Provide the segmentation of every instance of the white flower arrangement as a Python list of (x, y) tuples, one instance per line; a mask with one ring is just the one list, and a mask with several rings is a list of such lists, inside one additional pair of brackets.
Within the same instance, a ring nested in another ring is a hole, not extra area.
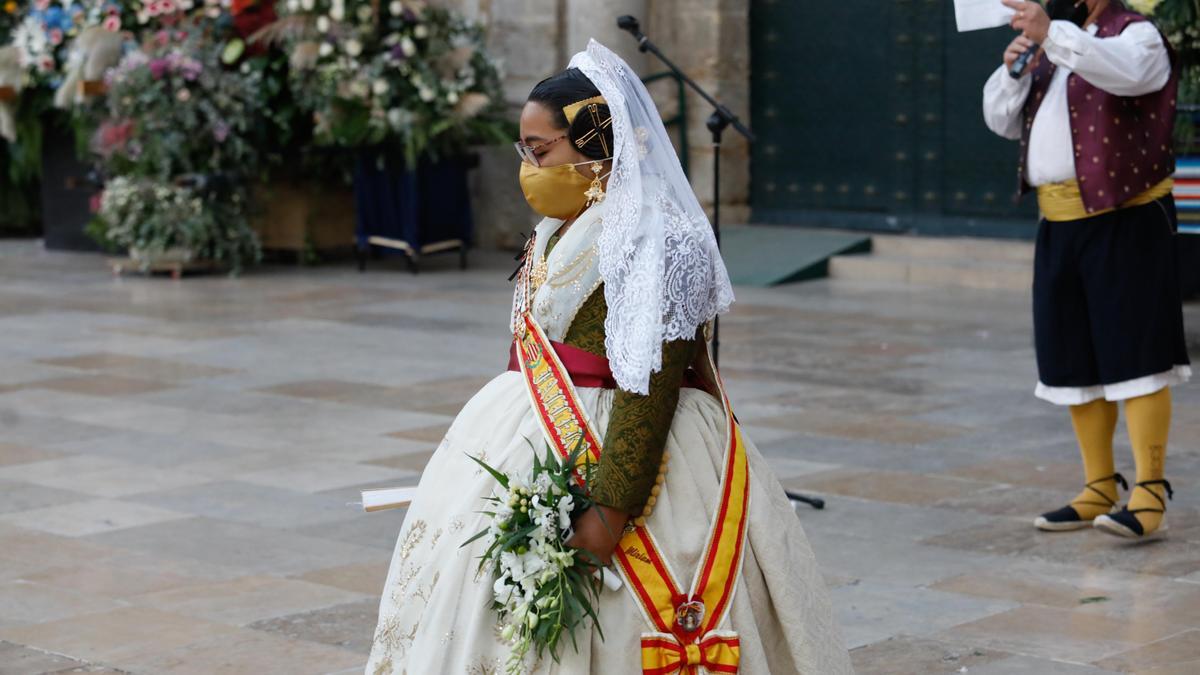
[[(575, 477), (577, 453), (561, 462), (549, 448), (543, 460), (535, 455), (532, 472), (526, 480), (497, 470), (478, 459), (471, 458), (497, 479), (497, 489), (487, 500), (493, 510), (484, 512), (491, 520), (488, 526), (462, 545), (483, 539), (488, 546), (480, 561), (480, 569), (490, 569), (494, 575), (492, 608), (497, 612), (501, 637), (513, 646), (506, 668), (510, 675), (523, 672), (527, 655), (532, 651), (540, 658), (546, 650), (557, 663), (562, 639), (567, 636), (578, 650), (574, 631), (590, 619), (603, 636), (595, 609), (600, 589), (591, 568), (600, 568), (600, 563), (584, 550), (568, 547), (565, 542), (571, 537), (573, 517), (593, 504)], [(592, 465), (578, 468), (586, 474)]]
[(486, 52), (482, 29), (459, 13), (417, 0), (393, 0), (377, 4), (367, 0), (288, 0), (284, 12), (302, 16), (311, 30), (296, 35), (291, 46), (298, 56), (293, 62), (305, 64), (292, 71), (293, 91), (299, 92), (301, 105), (313, 113), (315, 142), (323, 145), (401, 151), (407, 164), (412, 167), (423, 157), (455, 156), (475, 145), (507, 141), (515, 132), (503, 109), (501, 77), (497, 64)]

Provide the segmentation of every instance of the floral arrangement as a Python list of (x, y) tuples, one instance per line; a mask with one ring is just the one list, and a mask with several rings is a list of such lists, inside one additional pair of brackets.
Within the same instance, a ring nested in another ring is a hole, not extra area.
[[(108, 75), (107, 118), (100, 124), (91, 145), (109, 179), (93, 235), (106, 244), (162, 251), (187, 244), (205, 259), (231, 264), (236, 271), (244, 261), (256, 259), (260, 253), (246, 217), (247, 181), (257, 169), (257, 156), (250, 134), (260, 112), (259, 83), (253, 68), (223, 69), (218, 46), (181, 31), (157, 31), (147, 50), (130, 52)], [(146, 224), (133, 228), (120, 224), (134, 217), (146, 218)], [(165, 201), (156, 196), (160, 190), (173, 190), (174, 201)], [(186, 217), (184, 196), (189, 210), (199, 204), (203, 213)], [(116, 196), (108, 197), (114, 183), (123, 187)], [(167, 215), (148, 217), (161, 207)]]
[(120, 32), (127, 24), (123, 14), (126, 10), (116, 0), (34, 0), (27, 8), (19, 24), (13, 32), (13, 41), (20, 51), (25, 65), (33, 74), (35, 82), (56, 86), (61, 78), (61, 72), (69, 55), (69, 42), (87, 28), (99, 25), (112, 32)]
[(185, 262), (199, 260), (221, 264), (237, 274), (246, 264), (257, 262), (261, 255), (256, 235), (246, 224), (244, 200), (240, 191), (215, 192), (201, 181), (164, 181), (151, 177), (117, 176), (108, 180), (95, 208), (95, 216), (85, 229), (90, 236), (107, 249), (126, 251), (146, 269), (158, 261)]
[(237, 270), (257, 248), (253, 233), (247, 228), (234, 226), (235, 219), (223, 217), (222, 208), (214, 208), (197, 189), (149, 178), (122, 176), (109, 180), (101, 197), (96, 219), (89, 225), (88, 233), (110, 248), (127, 249), (144, 267), (165, 258), (180, 262), (188, 262), (197, 258), (227, 263)]
[(259, 83), (252, 69), (225, 70), (214, 47), (191, 42), (185, 34), (160, 31), (155, 36), (156, 46), (150, 51), (131, 51), (108, 75), (108, 116), (95, 138), (94, 149), (116, 173), (155, 176), (164, 180), (187, 174), (246, 176), (254, 171), (255, 150), (245, 137), (260, 110)]
[(19, 20), (13, 31), (13, 42), (21, 51), (24, 63), (33, 75), (36, 83), (56, 87), (62, 79), (62, 72), (70, 55), (72, 41), (88, 28), (99, 26), (113, 32), (122, 32), (132, 38), (135, 34), (182, 27), (194, 19), (217, 19), (227, 12), (231, 0), (31, 0), (23, 12), (16, 10)]
[(503, 115), (499, 65), (484, 50), (482, 29), (456, 13), (409, 0), (377, 4), (362, 0), (288, 0), (284, 18), (305, 26), (291, 45), (296, 90), (304, 93), (302, 103), (313, 113), (316, 142), (352, 148), (387, 146), (400, 148), (411, 166), (422, 155), (455, 154), (471, 144), (506, 141), (513, 131)]
[[(494, 576), (492, 608), (498, 613), (502, 638), (511, 642), (512, 648), (506, 671), (511, 674), (522, 673), (525, 656), (534, 650), (539, 658), (548, 650), (557, 663), (563, 637), (568, 636), (575, 643), (574, 630), (590, 618), (599, 631), (599, 620), (595, 608), (599, 591), (588, 566), (600, 567), (599, 562), (584, 550), (567, 547), (565, 541), (570, 538), (572, 519), (591, 505), (591, 500), (574, 477), (579, 451), (561, 463), (549, 448), (543, 461), (534, 455), (533, 469), (527, 480), (502, 473), (478, 459), (471, 458), (495, 478), (498, 484), (494, 494), (487, 499), (494, 510), (483, 512), (492, 519), (490, 525), (462, 545), (484, 538), (488, 546), (480, 561), (480, 569), (490, 569)], [(582, 468), (586, 474), (593, 465), (586, 464)]]

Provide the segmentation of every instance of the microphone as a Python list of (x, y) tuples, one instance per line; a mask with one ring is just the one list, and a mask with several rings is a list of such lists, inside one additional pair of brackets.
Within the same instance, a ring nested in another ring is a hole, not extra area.
[(640, 26), (638, 20), (634, 17), (630, 15), (623, 15), (617, 19), (617, 25), (619, 29), (629, 32), (637, 41), (640, 46), (645, 50), (644, 45), (647, 39), (645, 35), (640, 30)]
[(1017, 57), (1009, 71), (1010, 76), (1014, 79), (1020, 79), (1023, 75), (1033, 57), (1036, 55), (1040, 48), (1039, 43), (1033, 43), (1028, 50)]
[[(1081, 28), (1085, 25), (1090, 12), (1085, 0), (1047, 0), (1046, 5), (1046, 11), (1051, 21), (1066, 20)], [(1030, 49), (1020, 55), (1014, 62), (1009, 72), (1010, 76), (1014, 79), (1019, 79), (1041, 47), (1038, 43), (1033, 43)]]

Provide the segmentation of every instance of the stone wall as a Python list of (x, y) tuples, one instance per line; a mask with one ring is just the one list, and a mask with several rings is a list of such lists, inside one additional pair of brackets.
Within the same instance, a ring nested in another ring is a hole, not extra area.
[[(685, 71), (744, 120), (749, 119), (749, 0), (444, 0), (488, 27), (490, 48), (504, 62), (506, 94), (515, 118), (529, 90), (540, 80), (564, 68), (572, 55), (594, 37), (620, 54), (643, 76), (664, 70), (654, 57), (639, 53), (632, 37), (616, 28), (616, 18), (627, 13), (640, 19), (644, 32)], [(480, 169), (472, 174), (477, 225), (477, 245), (490, 248), (514, 248), (536, 220), (520, 196), (517, 184), (518, 158), (509, 146), (485, 149)], [(747, 146), (735, 133), (729, 132), (722, 157), (722, 221), (742, 222), (748, 217), (749, 157)], [(706, 207), (711, 206), (712, 174), (711, 136), (704, 124), (711, 112), (703, 100), (690, 93), (687, 101), (692, 184)], [(673, 116), (678, 107), (674, 88), (662, 81), (651, 88), (665, 116)]]

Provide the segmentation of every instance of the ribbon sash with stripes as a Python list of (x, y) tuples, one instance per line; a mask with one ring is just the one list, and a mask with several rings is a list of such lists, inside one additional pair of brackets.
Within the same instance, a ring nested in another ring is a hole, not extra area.
[[(709, 353), (706, 374), (718, 390), (725, 411), (727, 439), (720, 490), (720, 501), (710, 526), (704, 554), (689, 587), (684, 591), (648, 527), (636, 527), (622, 537), (614, 554), (617, 566), (652, 630), (642, 636), (642, 661), (644, 674), (698, 673), (700, 668), (711, 673), (737, 673), (739, 657), (737, 634), (716, 629), (727, 616), (741, 569), (749, 501), (749, 465), (741, 432)], [(539, 325), (527, 312), (517, 338), (520, 366), (532, 403), (547, 440), (564, 459), (582, 446), (578, 461), (598, 462), (602, 447), (568, 374)], [(694, 613), (693, 631), (677, 615), (677, 610)]]

